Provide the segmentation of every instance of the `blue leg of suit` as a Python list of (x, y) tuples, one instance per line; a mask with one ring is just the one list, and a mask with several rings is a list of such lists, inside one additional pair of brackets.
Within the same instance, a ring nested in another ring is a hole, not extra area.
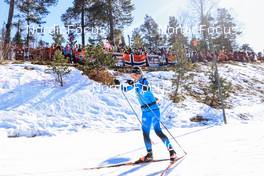
[(150, 137), (150, 132), (151, 126), (153, 123), (154, 130), (157, 136), (161, 137), (160, 138), (168, 149), (172, 148), (172, 146), (168, 138), (162, 131), (160, 125), (160, 113), (159, 109), (154, 109), (156, 110), (148, 111), (143, 111), (142, 118), (142, 128), (145, 145), (146, 149), (148, 152), (152, 151), (152, 147)]

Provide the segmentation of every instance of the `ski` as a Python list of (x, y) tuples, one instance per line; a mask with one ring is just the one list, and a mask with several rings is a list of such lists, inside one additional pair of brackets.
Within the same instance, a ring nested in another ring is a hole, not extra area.
[(171, 159), (156, 159), (158, 160), (154, 160), (147, 162), (139, 162), (137, 161), (124, 163), (111, 165), (100, 166), (96, 167), (88, 168), (84, 168), (84, 170), (95, 170), (108, 168), (112, 168), (124, 166), (132, 166), (142, 164), (146, 164), (160, 162), (167, 161)]
[(168, 173), (167, 172), (175, 165), (173, 164), (179, 163), (177, 162), (185, 157), (185, 155), (181, 157), (180, 157), (175, 160), (171, 162), (170, 163), (166, 168), (161, 174), (160, 176), (166, 176), (164, 175)]

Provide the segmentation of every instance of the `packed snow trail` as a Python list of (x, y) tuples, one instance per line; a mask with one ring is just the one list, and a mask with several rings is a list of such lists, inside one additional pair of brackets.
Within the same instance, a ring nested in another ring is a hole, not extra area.
[[(143, 140), (138, 132), (112, 133), (108, 133), (92, 132), (84, 130), (83, 131), (66, 135), (61, 135), (50, 137), (26, 138), (7, 138), (1, 131), (0, 148), (0, 176), (7, 176), (80, 176), (118, 176), (141, 176), (160, 175), (168, 163), (164, 162), (158, 163), (151, 163), (146, 165), (104, 169), (100, 170), (86, 171), (82, 169), (85, 168), (109, 164), (116, 164), (136, 159), (146, 152), (143, 145)], [(175, 176), (206, 176), (204, 175), (229, 176), (239, 175), (242, 176), (261, 176), (264, 171), (263, 167), (264, 157), (264, 144), (263, 123), (250, 123), (242, 125), (234, 125), (218, 126), (192, 133), (190, 132), (198, 129), (194, 128), (176, 129), (172, 130), (173, 134), (183, 136), (177, 138), (188, 152), (188, 155), (183, 162), (171, 171), (168, 175)], [(151, 136), (156, 143), (153, 147), (154, 155), (154, 159), (169, 157), (166, 149), (155, 135)], [(116, 156), (118, 154), (133, 150), (139, 147), (143, 148), (134, 152), (122, 155)]]
[(145, 162), (141, 162), (133, 161), (117, 164), (109, 165), (105, 165), (96, 167), (88, 168), (84, 168), (84, 170), (96, 170), (103, 169), (112, 168), (126, 166), (133, 166), (143, 164), (147, 164), (159, 162), (169, 161), (171, 159), (166, 158), (168, 159), (156, 159), (151, 161)]
[(179, 165), (182, 161), (183, 160), (184, 160), (187, 154), (186, 155), (179, 157), (175, 160), (170, 162), (166, 168), (161, 172), (160, 176), (164, 176), (170, 174), (168, 173), (172, 172), (173, 168), (174, 168)]

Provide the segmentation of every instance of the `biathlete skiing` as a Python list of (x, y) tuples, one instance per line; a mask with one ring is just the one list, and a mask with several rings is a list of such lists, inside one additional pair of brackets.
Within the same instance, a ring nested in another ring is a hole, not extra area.
[(145, 77), (144, 79), (143, 73), (140, 67), (133, 67), (131, 71), (131, 75), (130, 75), (133, 80), (129, 80), (126, 82), (130, 85), (126, 86), (121, 86), (122, 91), (126, 92), (135, 89), (136, 94), (139, 102), (141, 106), (142, 114), (142, 128), (144, 141), (147, 152), (147, 154), (139, 159), (138, 162), (151, 162), (153, 159), (152, 145), (150, 137), (150, 132), (152, 124), (153, 124), (154, 130), (156, 134), (163, 142), (165, 146), (166, 146), (169, 153), (170, 159), (172, 161), (176, 161), (177, 157), (176, 153), (171, 144), (168, 138), (163, 132), (160, 125), (160, 111), (159, 107), (157, 103), (158, 99), (154, 97), (154, 96), (151, 90), (149, 83)]

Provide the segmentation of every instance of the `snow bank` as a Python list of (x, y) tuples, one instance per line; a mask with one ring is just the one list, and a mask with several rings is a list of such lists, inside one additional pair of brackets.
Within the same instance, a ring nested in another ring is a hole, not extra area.
[[(102, 131), (121, 132), (135, 130), (139, 130), (140, 126), (135, 118), (133, 112), (129, 107), (120, 90), (114, 88), (110, 89), (89, 79), (74, 68), (71, 68), (72, 72), (65, 80), (65, 86), (61, 87), (55, 84), (52, 75), (45, 72), (46, 67), (37, 65), (24, 64), (0, 65), (0, 129), (4, 129), (10, 137), (24, 136), (55, 135), (58, 133), (77, 131), (83, 129)], [(227, 111), (228, 121), (235, 123), (247, 122), (249, 120), (263, 120), (264, 108), (261, 108), (264, 100), (262, 91), (264, 90), (264, 65), (244, 64), (233, 65), (227, 64), (219, 66), (220, 74), (232, 82), (232, 84), (241, 87), (240, 91), (233, 94), (228, 101), (233, 107)], [(162, 120), (169, 128), (174, 127), (191, 127), (212, 124), (217, 124), (222, 123), (222, 117), (221, 110), (213, 109), (204, 104), (198, 102), (191, 97), (187, 97), (186, 100), (176, 105), (169, 100), (168, 95), (170, 92), (171, 80), (174, 76), (174, 72), (160, 72), (154, 72), (146, 73), (146, 76), (153, 86), (155, 94), (161, 101), (161, 108)], [(141, 115), (140, 108), (138, 105), (133, 91), (126, 93), (138, 115)], [(210, 120), (205, 123), (198, 123), (190, 122), (190, 118), (200, 114)], [(207, 81), (203, 73), (199, 73), (197, 78), (202, 84)], [(119, 78), (124, 80), (129, 75), (119, 75)], [(33, 70), (26, 70), (25, 66), (33, 68)], [(201, 67), (206, 70), (206, 65)]]

